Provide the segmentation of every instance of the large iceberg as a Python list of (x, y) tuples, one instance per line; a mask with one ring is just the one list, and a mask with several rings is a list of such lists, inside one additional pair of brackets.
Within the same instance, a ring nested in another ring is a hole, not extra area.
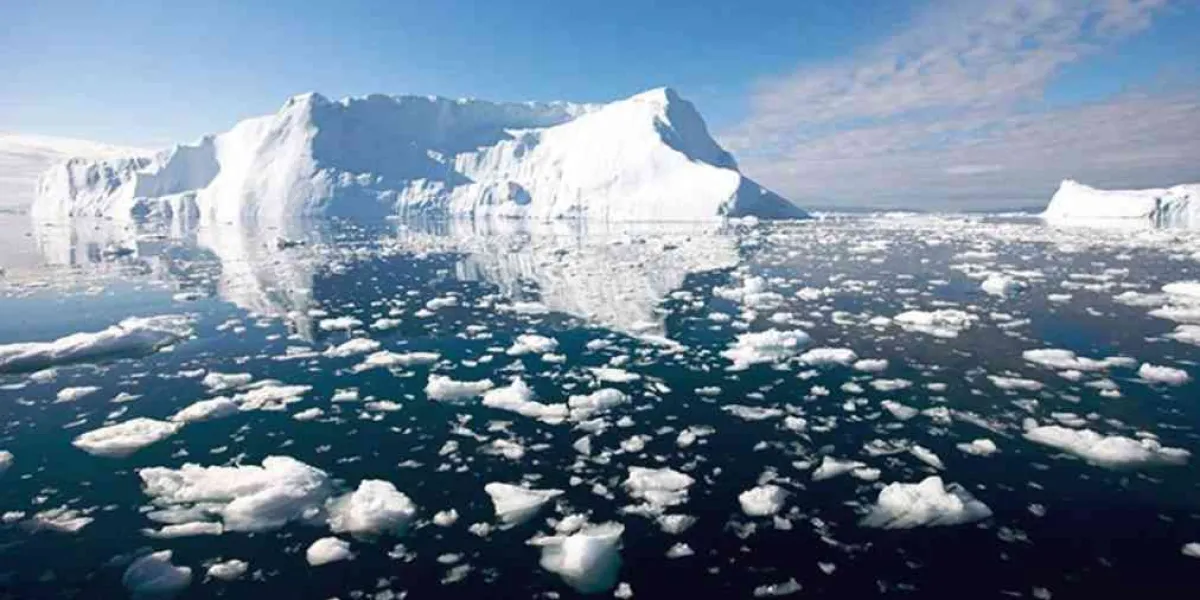
[(573, 217), (613, 221), (699, 220), (721, 216), (804, 217), (806, 212), (741, 175), (732, 156), (713, 140), (696, 108), (669, 88), (658, 88), (604, 106), (563, 103), (499, 103), (431, 97), (374, 95), (333, 101), (314, 93), (291, 97), (276, 114), (244, 120), (228, 131), (146, 157), (101, 160), (73, 159), (52, 168), (41, 177), (32, 213), (38, 220), (56, 220), (71, 216), (190, 219), (274, 223), (303, 216), (363, 217), (429, 215), (522, 217), (542, 220)]
[(1200, 227), (1200, 184), (1182, 184), (1167, 188), (1157, 188), (1137, 190), (1101, 190), (1070, 180), (1064, 180), (1041, 216), (1048, 221), (1060, 223), (1087, 223), (1091, 222), (1142, 223), (1163, 227)]

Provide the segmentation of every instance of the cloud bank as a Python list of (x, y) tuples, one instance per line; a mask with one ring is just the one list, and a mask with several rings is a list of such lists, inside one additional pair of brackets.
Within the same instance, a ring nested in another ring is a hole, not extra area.
[(961, 209), (1030, 206), (1045, 202), (1062, 178), (1075, 178), (1100, 186), (1157, 186), (1200, 178), (1200, 89), (1193, 84), (1149, 92), (1123, 91), (1104, 95), (1057, 98), (1048, 93), (1066, 70), (1135, 35), (1150, 34), (1155, 18), (1171, 18), (1169, 0), (1020, 0), (996, 3), (946, 2), (933, 4), (894, 37), (850, 59), (812, 67), (761, 82), (751, 100), (750, 115), (722, 134), (722, 141), (741, 156), (743, 169), (764, 183), (804, 205), (895, 206)]

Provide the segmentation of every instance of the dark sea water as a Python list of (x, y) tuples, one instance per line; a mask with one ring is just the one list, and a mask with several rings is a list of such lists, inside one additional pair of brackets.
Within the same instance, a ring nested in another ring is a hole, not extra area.
[[(192, 580), (177, 598), (571, 598), (577, 591), (539, 564), (541, 548), (527, 543), (570, 514), (621, 525), (619, 582), (637, 597), (746, 598), (799, 587), (797, 598), (1119, 598), (1195, 598), (1200, 591), (1200, 561), (1181, 550), (1200, 538), (1200, 384), (1146, 381), (1137, 367), (1147, 362), (1199, 375), (1197, 346), (1171, 337), (1200, 298), (1162, 292), (1163, 285), (1200, 279), (1200, 237), (1179, 231), (1050, 229), (1038, 223), (962, 217), (890, 215), (775, 224), (570, 225), (387, 223), (369, 229), (329, 223), (295, 232), (231, 229), (150, 235), (107, 222), (34, 227), (0, 257), (0, 346), (101, 330), (132, 316), (185, 315), (194, 333), (162, 350), (61, 365), (37, 374), (0, 372), (0, 447), (15, 456), (0, 488), (0, 598), (123, 598), (132, 595), (121, 582), (128, 560), (152, 550), (171, 550), (173, 564), (192, 568)], [(354, 558), (310, 567), (304, 553), (313, 541), (333, 534), (323, 522), (292, 522), (269, 530), (159, 539), (147, 535), (152, 501), (137, 471), (150, 467), (259, 465), (266, 456), (288, 456), (328, 473), (332, 498), (368, 479), (388, 480), (418, 508), (407, 530), (357, 538), (344, 534)], [(212, 391), (201, 382), (208, 371), (312, 387), (283, 410), (248, 410), (187, 426), (123, 458), (90, 455), (71, 444), (82, 433), (138, 417), (164, 420), (195, 401), (245, 390)], [(482, 405), (479, 398), (433, 401), (424, 390), (432, 374), (502, 386), (519, 375), (547, 405), (608, 387), (628, 394), (629, 402), (580, 422), (549, 423)], [(882, 529), (860, 524), (888, 483), (917, 483), (934, 474), (963, 488), (992, 511), (988, 518), (953, 525)], [(1184, 462), (1103, 464), (1025, 438), (1031, 420), (1190, 451)], [(695, 525), (674, 535), (631, 507), (640, 503), (625, 487), (629, 467), (672, 468), (693, 478), (686, 500), (665, 512), (694, 516)], [(527, 523), (477, 536), (471, 524), (496, 524), (489, 481), (565, 491)], [(725, 355), (740, 333), (803, 330), (810, 341), (737, 371)], [(326, 350), (356, 337), (376, 340), (381, 351), (438, 353), (434, 363), (355, 371), (366, 355), (325, 356)], [(1064, 348), (1086, 358), (1127, 357), (1129, 361), (1069, 375), (1022, 358), (1023, 351)], [(908, 310), (965, 312), (970, 325), (937, 335), (893, 320)], [(775, 517), (745, 515), (738, 494), (767, 482), (787, 491)], [(800, 354), (817, 346), (853, 350), (858, 359), (886, 359), (880, 372), (843, 364), (805, 365)], [(94, 520), (73, 533), (33, 527), (37, 513), (62, 507)], [(814, 481), (811, 472), (827, 457), (856, 460), (877, 471)], [(533, 333), (558, 341), (550, 356), (508, 353), (519, 335)], [(205, 577), (207, 566), (229, 558), (248, 562), (248, 572), (232, 582)], [(600, 381), (589, 369), (608, 365), (639, 377), (629, 382)], [(729, 411), (730, 404), (780, 410), (759, 421)], [(980, 289), (990, 273), (1016, 282), (1002, 295)], [(75, 385), (100, 388), (74, 401), (55, 401), (58, 391)], [(999, 449), (983, 457), (957, 448), (982, 437)], [(925, 412), (902, 421), (880, 404), (888, 400)], [(524, 448), (519, 458), (488, 451), (497, 438)], [(943, 462), (939, 470), (906, 450), (915, 443)], [(350, 330), (325, 331), (322, 319), (356, 318)], [(677, 440), (690, 426), (712, 429), (689, 446)], [(433, 524), (433, 515), (452, 508), (460, 517), (448, 527)], [(357, 388), (358, 401), (332, 402), (337, 389)], [(1025, 387), (999, 387), (988, 376), (1027, 380)], [(668, 559), (667, 550), (682, 542), (695, 554)], [(867, 450), (875, 439), (898, 450), (884, 456)], [(324, 414), (302, 422), (292, 416), (316, 406)], [(1175, 307), (1174, 320), (1148, 314), (1161, 306)], [(399, 319), (392, 329), (370, 327), (380, 317)], [(591, 432), (590, 456), (572, 446)]]

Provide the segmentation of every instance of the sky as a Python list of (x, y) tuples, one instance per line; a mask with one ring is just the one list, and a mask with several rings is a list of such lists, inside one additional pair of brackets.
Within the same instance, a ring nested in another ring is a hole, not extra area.
[(333, 97), (381, 92), (508, 100), (608, 101), (667, 84), (697, 105), (717, 139), (737, 156), (744, 172), (803, 206), (986, 209), (1038, 206), (1065, 177), (1104, 187), (1146, 187), (1200, 179), (1200, 0), (879, 0), (687, 1), (609, 0), (605, 2), (414, 0), (269, 3), (219, 0), (185, 3), (138, 0), (43, 0), (6, 4), (0, 37), (0, 131), (70, 137), (155, 148), (227, 129), (239, 119), (274, 112), (291, 95), (312, 90)]

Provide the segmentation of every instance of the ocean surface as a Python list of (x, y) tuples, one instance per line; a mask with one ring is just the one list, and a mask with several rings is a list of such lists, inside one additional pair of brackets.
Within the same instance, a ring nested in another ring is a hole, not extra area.
[[(148, 233), (105, 221), (30, 226), (22, 216), (5, 215), (0, 278), (0, 448), (13, 456), (0, 480), (0, 598), (573, 598), (585, 591), (604, 597), (989, 598), (1195, 598), (1200, 591), (1200, 562), (1185, 545), (1200, 541), (1200, 353), (1200, 235), (1174, 230), (1046, 227), (1037, 221), (976, 216), (887, 214), (776, 223), (625, 225), (385, 222), (368, 228), (329, 222), (288, 232), (237, 227)], [(506, 523), (484, 486), (494, 482), (561, 492)], [(13, 347), (111, 328), (126, 344), (72, 356), (69, 344)], [(160, 423), (161, 436), (128, 434), (116, 451), (86, 434), (138, 418)], [(259, 478), (266, 457), (287, 457), (310, 467), (316, 480)], [(331, 535), (349, 545), (343, 560), (313, 566), (310, 544)], [(142, 578), (126, 573), (133, 560), (166, 549), (175, 567)], [(414, 510), (391, 494), (344, 503), (366, 479), (389, 482)], [(201, 420), (182, 419), (181, 409), (221, 396), (234, 408)], [(167, 315), (170, 335), (125, 320)], [(211, 565), (244, 560), (244, 571), (222, 579)], [(606, 545), (589, 536), (605, 523), (621, 535)], [(164, 525), (199, 524), (192, 535), (163, 535)], [(525, 402), (523, 411), (500, 405), (513, 395)], [(37, 357), (5, 366), (20, 351)], [(530, 392), (508, 388), (518, 378)]]

